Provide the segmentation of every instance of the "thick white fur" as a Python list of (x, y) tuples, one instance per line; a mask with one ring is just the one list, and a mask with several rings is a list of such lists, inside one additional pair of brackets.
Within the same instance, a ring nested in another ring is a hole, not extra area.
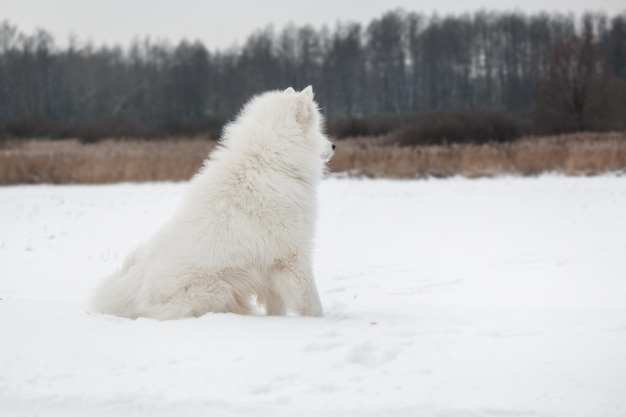
[(284, 315), (289, 311), (306, 316), (322, 316), (323, 312), (312, 273), (311, 260), (312, 241), (316, 216), (316, 186), (323, 173), (325, 163), (332, 155), (333, 145), (322, 133), (322, 118), (314, 101), (311, 86), (299, 93), (292, 89), (270, 92), (254, 97), (243, 109), (237, 119), (225, 128), (222, 142), (191, 181), (186, 195), (176, 214), (148, 241), (128, 256), (121, 269), (103, 282), (92, 300), (91, 311), (132, 318), (145, 317), (169, 319), (202, 315), (209, 312), (253, 313), (256, 302), (264, 306), (269, 315)]

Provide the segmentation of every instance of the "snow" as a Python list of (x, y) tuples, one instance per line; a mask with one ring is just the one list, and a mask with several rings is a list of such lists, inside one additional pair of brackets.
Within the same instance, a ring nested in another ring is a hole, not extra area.
[(326, 179), (320, 187), (320, 217), (316, 242), (315, 271), (326, 316), (322, 319), (211, 314), (195, 319), (161, 322), (147, 319), (131, 320), (87, 313), (84, 303), (99, 281), (120, 265), (127, 251), (152, 233), (173, 212), (186, 185), (168, 183), (91, 186), (16, 186), (0, 188), (0, 416), (9, 416), (409, 416), (583, 416), (624, 417), (626, 409), (626, 182), (618, 176), (583, 178), (545, 176), (534, 178), (461, 179), (409, 181)]

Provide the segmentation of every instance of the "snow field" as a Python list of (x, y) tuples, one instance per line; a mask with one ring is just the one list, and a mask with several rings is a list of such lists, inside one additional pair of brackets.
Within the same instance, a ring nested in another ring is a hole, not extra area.
[(179, 321), (130, 320), (86, 313), (85, 300), (102, 278), (118, 267), (130, 249), (146, 238), (173, 212), (186, 185), (166, 183), (95, 186), (21, 186), (0, 188), (0, 415), (5, 416), (143, 416), (294, 416), (625, 416), (626, 410), (626, 183), (619, 177), (570, 178), (545, 176), (537, 178), (460, 179), (413, 181), (362, 180), (329, 178), (322, 183), (315, 260), (317, 281), (326, 315), (325, 319), (260, 317), (215, 314)]

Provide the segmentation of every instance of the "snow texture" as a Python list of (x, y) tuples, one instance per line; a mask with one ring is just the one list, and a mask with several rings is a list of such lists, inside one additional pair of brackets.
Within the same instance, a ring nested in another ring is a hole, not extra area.
[(622, 417), (626, 415), (626, 181), (621, 177), (569, 178), (546, 176), (538, 178), (461, 179), (408, 181), (329, 179), (322, 182), (314, 267), (326, 317), (322, 319), (211, 314), (199, 318), (173, 321), (135, 320), (88, 314), (85, 301), (103, 277), (119, 267), (128, 250), (151, 235), (173, 212), (186, 185), (169, 183), (92, 186), (17, 186), (0, 188), (0, 416), (421, 416), (464, 417), (487, 416), (583, 416)]

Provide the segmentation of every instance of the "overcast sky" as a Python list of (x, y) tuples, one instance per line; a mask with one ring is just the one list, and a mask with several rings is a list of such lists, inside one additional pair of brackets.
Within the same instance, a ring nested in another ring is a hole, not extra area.
[(250, 33), (271, 24), (280, 29), (290, 22), (300, 25), (311, 24), (317, 28), (327, 23), (331, 28), (339, 21), (352, 21), (367, 22), (386, 11), (397, 8), (430, 14), (436, 11), (440, 14), (459, 13), (481, 9), (493, 10), (552, 11), (581, 13), (588, 10), (605, 12), (614, 14), (626, 11), (626, 2), (622, 0), (561, 0), (557, 3), (543, 0), (481, 0), (474, 2), (463, 0), (414, 1), (406, 0), (378, 1), (370, 0), (225, 0), (219, 1), (191, 0), (0, 0), (0, 20), (7, 20), (29, 34), (37, 27), (45, 28), (54, 35), (57, 43), (64, 44), (73, 32), (82, 41), (90, 40), (97, 45), (106, 44), (116, 44), (127, 45), (134, 37), (147, 35), (155, 39), (166, 39), (176, 43), (182, 39), (202, 40), (209, 49), (223, 48), (243, 42)]

